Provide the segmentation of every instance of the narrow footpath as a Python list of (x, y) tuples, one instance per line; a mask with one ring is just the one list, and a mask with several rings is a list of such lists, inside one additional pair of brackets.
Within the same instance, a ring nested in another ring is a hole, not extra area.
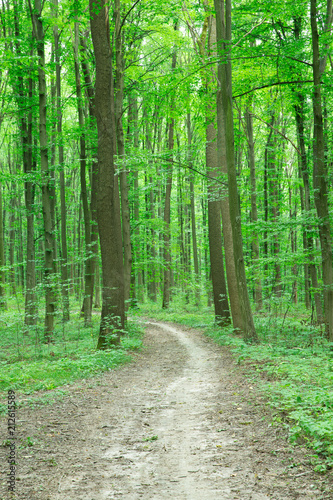
[[(18, 439), (25, 443), (29, 437), (33, 445), (19, 449), (18, 460), (19, 465), (16, 497), (10, 497), (1, 489), (0, 499), (15, 498), (22, 500), (109, 500), (113, 499), (200, 500), (251, 500), (328, 499), (333, 497), (323, 491), (325, 478), (312, 472), (305, 450), (290, 445), (283, 430), (271, 425), (270, 414), (248, 380), (240, 374), (225, 351), (195, 330), (152, 321), (146, 321), (145, 349), (134, 355), (132, 363), (94, 379), (81, 382), (70, 387), (71, 395), (51, 405), (40, 408), (19, 410)], [(5, 488), (2, 475), (1, 488)], [(2, 459), (1, 468), (6, 469)]]

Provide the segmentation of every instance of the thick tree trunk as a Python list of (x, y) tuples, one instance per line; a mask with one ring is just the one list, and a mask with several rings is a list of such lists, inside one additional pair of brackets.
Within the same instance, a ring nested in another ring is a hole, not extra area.
[[(333, 263), (330, 219), (328, 197), (328, 187), (327, 168), (325, 162), (325, 151), (323, 127), (323, 121), (321, 97), (321, 85), (320, 78), (323, 71), (324, 67), (320, 68), (319, 45), (319, 38), (317, 24), (317, 9), (316, 0), (311, 0), (311, 26), (312, 40), (313, 62), (313, 76), (314, 82), (313, 105), (314, 127), (313, 152), (313, 183), (315, 204), (319, 220), (318, 224), (320, 239), (322, 259), (322, 271), (324, 287), (324, 307), (325, 319), (329, 340), (333, 343)], [(326, 30), (328, 31), (332, 22), (332, 1), (328, 0), (327, 6), (328, 10)]]
[(31, 11), (31, 17), (33, 25), (35, 38), (37, 43), (38, 63), (39, 110), (39, 142), (40, 148), (42, 199), (43, 214), (45, 263), (44, 272), (45, 300), (45, 317), (44, 338), (46, 342), (52, 341), (53, 337), (55, 308), (56, 302), (54, 267), (53, 257), (54, 247), (54, 229), (52, 225), (52, 192), (51, 177), (48, 164), (48, 142), (46, 125), (47, 109), (47, 95), (45, 69), (44, 32), (42, 18), (42, 7), (41, 0), (35, 0), (34, 7)]
[[(223, 238), (225, 254), (226, 270), (229, 300), (233, 326), (236, 331), (240, 331), (242, 327), (242, 318), (239, 298), (234, 256), (233, 239), (230, 214), (228, 189), (222, 188), (220, 205), (222, 218)], [(219, 85), (217, 86), (216, 101), (217, 139), (217, 148), (219, 172), (222, 173), (222, 177), (225, 181), (227, 177), (226, 146), (225, 139), (225, 131), (224, 116), (221, 89)], [(210, 36), (213, 46), (216, 45), (216, 19), (215, 24), (210, 31)], [(221, 77), (221, 67), (217, 68), (219, 82)], [(214, 52), (216, 56), (216, 48)]]
[(213, 294), (215, 314), (215, 320), (218, 325), (222, 326), (230, 322), (230, 315), (226, 285), (223, 259), (222, 246), (221, 211), (219, 185), (212, 179), (217, 179), (220, 171), (218, 164), (216, 138), (216, 129), (213, 123), (208, 123), (206, 126), (206, 160), (207, 174), (212, 180), (208, 180), (208, 229), (210, 256), (211, 273), (213, 288)]
[(119, 195), (118, 180), (115, 175), (114, 162), (114, 141), (115, 127), (114, 96), (111, 52), (109, 34), (109, 12), (104, 0), (90, 0), (89, 5), (91, 21), (91, 30), (96, 63), (95, 112), (98, 131), (98, 175), (97, 198), (97, 210), (102, 262), (103, 283), (102, 288), (102, 310), (100, 330), (97, 349), (106, 349), (110, 344), (119, 344), (120, 336), (124, 328), (125, 320), (124, 285), (124, 278)]
[[(216, 14), (217, 28), (217, 39), (219, 54), (219, 80), (221, 87), (222, 100), (224, 117), (226, 144), (226, 156), (228, 172), (229, 205), (233, 239), (234, 256), (238, 288), (238, 295), (241, 308), (242, 324), (241, 333), (247, 341), (256, 341), (258, 340), (253, 321), (246, 280), (245, 265), (243, 254), (243, 248), (240, 211), (237, 186), (237, 182), (234, 149), (234, 131), (232, 101), (232, 86), (231, 63), (230, 51), (231, 47), (231, 4), (230, 0), (226, 0), (226, 16), (224, 16), (223, 0), (214, 0)], [(227, 49), (227, 62), (225, 63), (222, 50)]]
[[(206, 88), (206, 96), (207, 100), (206, 109), (206, 163), (207, 175), (210, 179), (207, 184), (208, 198), (208, 235), (210, 254), (210, 277), (212, 281), (214, 307), (215, 311), (215, 320), (218, 325), (222, 326), (230, 322), (230, 315), (224, 270), (222, 247), (221, 204), (221, 187), (219, 182), (221, 178), (221, 171), (218, 154), (222, 151), (221, 142), (218, 147), (218, 143), (221, 138), (216, 130), (216, 119), (215, 114), (216, 110), (213, 110), (209, 102), (211, 93), (214, 95), (218, 90), (216, 87), (215, 76), (212, 71), (209, 76), (205, 75), (204, 81)], [(203, 58), (206, 56), (205, 43), (208, 34), (208, 51), (207, 55), (210, 57), (216, 57), (216, 17), (210, 16), (205, 21), (202, 32), (199, 47), (200, 52)]]

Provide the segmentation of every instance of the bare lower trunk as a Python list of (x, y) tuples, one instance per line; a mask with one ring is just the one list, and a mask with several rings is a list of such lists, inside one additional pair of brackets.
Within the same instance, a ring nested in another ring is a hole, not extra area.
[(219, 174), (216, 141), (216, 130), (213, 123), (206, 124), (206, 160), (207, 174), (212, 180), (208, 180), (208, 229), (211, 270), (213, 289), (213, 294), (215, 313), (215, 320), (217, 324), (222, 326), (230, 322), (230, 316), (224, 269), (222, 246), (221, 212), (219, 186), (213, 179), (217, 179)]

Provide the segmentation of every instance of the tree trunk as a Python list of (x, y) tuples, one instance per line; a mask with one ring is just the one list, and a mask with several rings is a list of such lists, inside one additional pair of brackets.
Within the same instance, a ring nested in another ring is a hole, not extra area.
[[(125, 150), (123, 126), (122, 120), (123, 110), (124, 76), (122, 38), (120, 8), (120, 0), (115, 0), (115, 35), (116, 57), (116, 93), (115, 106), (116, 122), (116, 126), (118, 157), (121, 161), (125, 156)], [(119, 174), (121, 198), (122, 230), (123, 239), (124, 261), (124, 285), (125, 307), (126, 311), (129, 305), (131, 281), (132, 261), (131, 236), (130, 223), (130, 211), (128, 195), (128, 187), (127, 174), (124, 165), (120, 170)]]
[[(200, 302), (200, 289), (199, 272), (198, 249), (197, 245), (196, 222), (195, 204), (194, 185), (194, 176), (191, 172), (189, 181), (190, 187), (190, 200), (191, 222), (192, 245), (193, 247), (193, 260), (195, 276), (195, 305), (199, 306)], [(188, 150), (188, 156), (189, 168), (193, 167), (192, 154), (191, 148), (192, 146), (192, 139), (191, 116), (189, 111), (187, 114), (187, 126)]]
[[(175, 121), (173, 117), (174, 109), (174, 98), (172, 95), (171, 100), (170, 111), (171, 115), (169, 124), (168, 125), (168, 140), (169, 160), (167, 170), (166, 189), (164, 211), (164, 264), (163, 297), (162, 308), (166, 309), (169, 307), (170, 299), (171, 268), (171, 251), (170, 244), (171, 240), (170, 227), (171, 199), (173, 164), (174, 133), (174, 123)], [(177, 58), (176, 51), (173, 52), (171, 70), (175, 71)]]
[(91, 215), (89, 209), (86, 176), (86, 141), (85, 128), (84, 111), (82, 98), (79, 62), (79, 26), (76, 21), (74, 24), (74, 60), (76, 84), (77, 103), (80, 132), (80, 175), (81, 193), (84, 221), (85, 247), (84, 296), (83, 303), (84, 323), (85, 327), (90, 327), (92, 319), (92, 259), (93, 255), (91, 249)]
[[(232, 101), (232, 86), (231, 63), (230, 48), (231, 50), (231, 4), (230, 0), (226, 0), (226, 16), (224, 20), (224, 9), (223, 0), (214, 0), (216, 14), (217, 28), (217, 39), (219, 55), (219, 80), (222, 97), (225, 129), (226, 147), (226, 155), (228, 175), (229, 205), (233, 239), (234, 256), (238, 289), (238, 293), (241, 309), (242, 324), (241, 333), (247, 341), (256, 341), (258, 340), (253, 321), (246, 280), (242, 238), (240, 209), (239, 204), (234, 149), (234, 131)], [(227, 50), (227, 61), (225, 64), (223, 49)]]
[(2, 186), (0, 182), (0, 308), (1, 309), (6, 309), (7, 307), (6, 301), (5, 284), (5, 272), (1, 268), (3, 266), (5, 266), (4, 242), (3, 225), (3, 213), (2, 190)]
[(98, 175), (97, 198), (97, 211), (101, 250), (103, 279), (102, 292), (102, 310), (100, 330), (97, 349), (105, 349), (111, 344), (118, 344), (125, 324), (124, 279), (119, 195), (118, 180), (115, 175), (114, 162), (114, 145), (115, 123), (113, 78), (112, 71), (112, 61), (109, 34), (109, 12), (104, 0), (89, 0), (92, 39), (93, 43), (96, 63), (95, 111), (98, 133)]
[[(97, 194), (98, 170), (97, 159), (94, 155), (91, 167), (91, 196), (90, 203), (91, 225), (91, 250), (92, 254), (91, 259), (91, 300), (93, 299), (94, 287), (95, 285), (95, 298), (94, 307), (99, 309), (100, 305), (99, 269), (99, 243), (97, 212)], [(92, 131), (94, 132), (95, 121), (94, 106), (94, 88), (92, 83), (88, 61), (88, 51), (84, 37), (80, 34), (81, 62), (82, 72), (84, 76), (85, 84), (85, 89), (88, 97), (89, 111), (89, 115)], [(98, 276), (98, 283), (97, 280), (97, 274)]]
[[(273, 223), (273, 227), (277, 227), (279, 214), (279, 187), (278, 170), (276, 154), (276, 136), (271, 128), (266, 148), (267, 150), (267, 165), (268, 187), (269, 207), (271, 211), (271, 219)], [(273, 241), (272, 246), (272, 250), (274, 262), (274, 278), (272, 291), (277, 297), (281, 297), (282, 292), (281, 273), (281, 268), (279, 258), (280, 247), (279, 234), (274, 230), (272, 238)], [(275, 118), (274, 114), (272, 114), (271, 123), (273, 126)]]
[[(56, 107), (57, 123), (58, 145), (58, 150), (59, 164), (61, 167), (59, 176), (60, 184), (60, 202), (61, 224), (61, 258), (60, 262), (61, 274), (61, 288), (63, 308), (63, 321), (66, 322), (70, 320), (69, 290), (68, 252), (67, 245), (67, 215), (65, 193), (65, 178), (64, 171), (65, 167), (64, 162), (64, 151), (62, 133), (62, 118), (61, 95), (61, 69), (60, 56), (59, 33), (57, 24), (54, 24), (53, 30), (55, 53), (56, 75)], [(58, 4), (58, 0), (53, 0), (57, 16)]]
[[(257, 193), (256, 186), (255, 165), (254, 143), (253, 134), (253, 121), (251, 111), (248, 107), (245, 114), (248, 145), (248, 158), (250, 170), (251, 190), (251, 220), (254, 225), (258, 224), (257, 201)], [(262, 297), (262, 289), (259, 264), (259, 241), (257, 229), (252, 229), (252, 257), (254, 268), (255, 281), (254, 296), (257, 312), (261, 310), (263, 306)]]
[(45, 266), (44, 271), (45, 301), (45, 317), (44, 338), (46, 342), (51, 342), (53, 338), (55, 305), (56, 305), (55, 284), (53, 255), (54, 249), (54, 233), (52, 225), (52, 192), (51, 177), (48, 164), (48, 142), (46, 126), (47, 108), (47, 95), (45, 69), (44, 32), (42, 18), (42, 7), (41, 0), (35, 0), (34, 9), (32, 9), (30, 4), (31, 17), (34, 30), (34, 35), (37, 43), (38, 63), (39, 108), (39, 132), (40, 154), (42, 181), (41, 179), (44, 234)]
[(216, 129), (213, 123), (208, 123), (206, 126), (206, 160), (207, 174), (212, 180), (208, 180), (208, 229), (210, 256), (211, 271), (215, 316), (215, 323), (221, 326), (230, 323), (230, 316), (225, 278), (222, 247), (221, 212), (219, 186), (213, 179), (218, 179), (218, 172), (219, 174), (218, 164), (216, 138)]
[[(140, 234), (141, 234), (140, 227), (140, 207), (138, 193), (139, 193), (138, 176), (138, 172), (136, 168), (133, 173), (133, 186), (136, 199), (133, 207), (134, 223), (135, 227), (133, 236), (135, 241), (133, 248), (134, 263), (136, 269), (133, 273), (132, 298), (140, 302), (143, 302), (143, 293), (142, 274), (141, 265), (138, 265), (140, 258), (140, 243), (141, 239)], [(138, 129), (138, 109), (136, 96), (130, 94), (128, 98), (128, 139), (135, 152), (139, 146)]]
[[(305, 144), (304, 119), (304, 97), (300, 91), (296, 94), (297, 103), (294, 107), (296, 122), (298, 142), (301, 155), (299, 160), (304, 189), (304, 209), (306, 217), (306, 220), (311, 220), (311, 212), (312, 212), (310, 192), (310, 183)], [(314, 244), (312, 235), (313, 229), (311, 222), (305, 222), (303, 232), (304, 236), (303, 245), (309, 260), (308, 268), (311, 280), (312, 289), (315, 305), (317, 320), (318, 323), (323, 322), (323, 314), (322, 305), (317, 276), (317, 271), (314, 256)]]
[[(321, 96), (321, 84), (320, 80), (324, 67), (320, 68), (319, 45), (319, 38), (317, 24), (317, 9), (316, 0), (311, 0), (311, 26), (312, 40), (313, 62), (313, 76), (314, 82), (313, 105), (314, 127), (313, 150), (313, 183), (315, 204), (319, 220), (318, 224), (320, 239), (322, 259), (322, 271), (324, 287), (324, 305), (325, 321), (330, 342), (333, 342), (333, 263), (330, 222), (328, 195), (328, 187), (327, 168), (325, 162), (325, 153)], [(328, 31), (332, 22), (332, 0), (328, 0), (327, 5), (327, 20), (325, 28)]]

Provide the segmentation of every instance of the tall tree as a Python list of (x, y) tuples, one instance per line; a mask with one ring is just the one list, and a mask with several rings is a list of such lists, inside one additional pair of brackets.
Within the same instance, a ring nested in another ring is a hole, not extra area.
[[(166, 188), (164, 210), (164, 264), (163, 297), (162, 307), (166, 309), (169, 307), (170, 298), (171, 276), (171, 251), (170, 247), (171, 241), (170, 225), (171, 215), (171, 193), (172, 185), (173, 163), (174, 133), (175, 122), (174, 115), (174, 95), (171, 96), (170, 114), (168, 128), (168, 147), (169, 153), (166, 184)], [(172, 57), (171, 71), (174, 71), (176, 67), (177, 57), (176, 51), (174, 50)], [(177, 23), (173, 29), (177, 30)]]
[(118, 182), (114, 166), (114, 145), (115, 121), (113, 78), (108, 6), (106, 0), (89, 0), (89, 6), (92, 38), (96, 63), (95, 106), (95, 111), (98, 133), (98, 174), (97, 197), (97, 214), (101, 249), (103, 282), (102, 289), (102, 311), (99, 337), (97, 347), (104, 350), (108, 345), (118, 343), (125, 324), (124, 281), (120, 211), (120, 204)]
[[(313, 178), (314, 196), (316, 208), (319, 219), (319, 230), (322, 259), (322, 271), (324, 287), (324, 312), (328, 335), (331, 342), (333, 342), (333, 262), (330, 219), (328, 196), (328, 183), (327, 166), (325, 160), (325, 149), (322, 106), (321, 89), (321, 82), (320, 80), (326, 64), (326, 57), (320, 59), (319, 46), (319, 38), (317, 22), (317, 4), (316, 0), (311, 0), (311, 27), (313, 59), (313, 78), (314, 82), (313, 103), (314, 130), (313, 147)], [(327, 0), (327, 11), (326, 16), (325, 31), (330, 30), (332, 23), (332, 0)]]
[[(115, 104), (116, 125), (117, 147), (118, 158), (122, 161), (125, 157), (125, 148), (123, 124), (123, 107), (124, 85), (124, 65), (123, 42), (124, 38), (122, 29), (123, 23), (121, 20), (121, 4), (120, 0), (115, 0), (115, 40), (116, 62), (116, 72)], [(125, 307), (127, 309), (129, 304), (131, 279), (132, 263), (131, 235), (130, 224), (130, 212), (128, 194), (129, 189), (128, 185), (126, 168), (122, 166), (119, 174), (121, 198), (122, 231), (123, 237), (124, 259), (124, 285)], [(125, 18), (122, 20), (125, 22)]]
[[(70, 317), (69, 294), (69, 282), (68, 259), (67, 230), (67, 216), (65, 190), (65, 175), (64, 171), (65, 167), (64, 162), (64, 147), (62, 133), (62, 113), (61, 90), (61, 69), (60, 50), (61, 52), (60, 38), (58, 25), (56, 22), (53, 27), (56, 74), (56, 105), (58, 152), (58, 157), (60, 169), (59, 177), (60, 179), (60, 203), (61, 225), (61, 258), (60, 262), (61, 276), (61, 288), (63, 307), (63, 321), (69, 321)], [(58, 0), (53, 0), (55, 17), (57, 18), (58, 14)]]
[[(248, 145), (248, 159), (250, 170), (251, 192), (251, 217), (253, 225), (258, 224), (257, 197), (255, 162), (254, 142), (253, 133), (253, 120), (250, 106), (248, 107), (245, 114)], [(259, 241), (257, 229), (254, 227), (252, 234), (252, 257), (255, 270), (255, 280), (254, 297), (257, 310), (261, 310), (263, 306), (262, 297), (262, 289), (259, 265)]]
[(217, 35), (219, 62), (218, 74), (222, 99), (224, 116), (226, 147), (226, 156), (228, 171), (229, 206), (232, 229), (235, 266), (236, 270), (238, 289), (238, 293), (241, 307), (242, 321), (241, 333), (247, 341), (257, 341), (258, 337), (254, 325), (247, 287), (243, 251), (240, 208), (238, 198), (237, 182), (234, 147), (234, 132), (232, 98), (231, 50), (231, 0), (226, 0), (225, 7), (225, 12), (223, 0), (214, 0), (216, 15)]
[(84, 115), (84, 104), (81, 89), (81, 80), (79, 60), (79, 22), (74, 22), (74, 59), (76, 86), (77, 103), (80, 132), (80, 174), (81, 194), (84, 222), (85, 248), (85, 264), (84, 289), (83, 310), (85, 326), (90, 326), (92, 317), (92, 264), (93, 254), (91, 250), (91, 215), (88, 200), (88, 193), (86, 175), (87, 164), (86, 145), (85, 120)]
[(46, 342), (52, 342), (54, 326), (54, 318), (56, 302), (55, 285), (55, 271), (53, 258), (54, 252), (54, 228), (52, 224), (52, 183), (51, 174), (49, 168), (47, 126), (47, 93), (45, 63), (45, 46), (42, 10), (43, 6), (41, 0), (35, 0), (33, 7), (29, 1), (29, 5), (34, 35), (37, 44), (38, 64), (39, 115), (39, 140), (41, 172), (42, 198), (44, 233), (44, 247), (45, 251), (44, 258), (45, 259), (44, 270), (45, 302), (45, 322), (44, 337)]

